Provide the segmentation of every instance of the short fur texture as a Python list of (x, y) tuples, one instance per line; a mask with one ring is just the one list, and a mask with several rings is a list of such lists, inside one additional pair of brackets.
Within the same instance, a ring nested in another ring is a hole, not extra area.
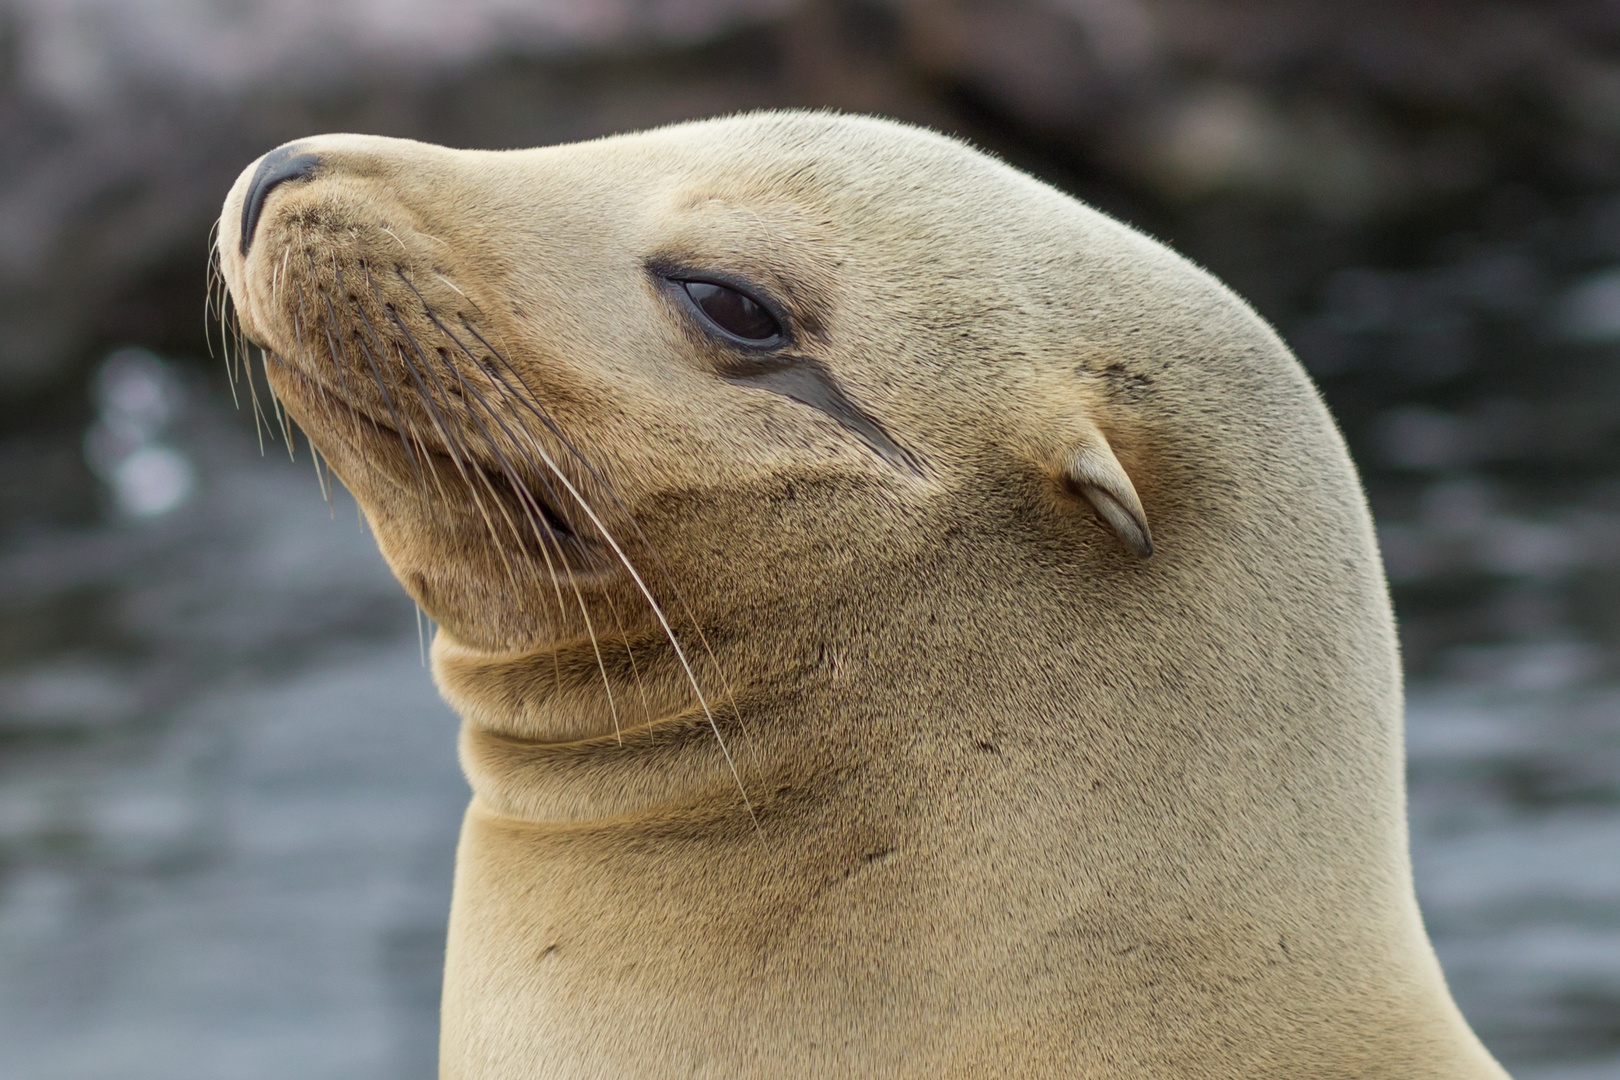
[[(462, 760), (474, 792), (459, 848), (443, 1011), (444, 1078), (592, 1077), (1501, 1078), (1448, 996), (1413, 897), (1404, 812), (1400, 674), (1389, 603), (1364, 499), (1341, 439), (1307, 378), (1276, 335), (1228, 289), (1162, 246), (1041, 183), (946, 137), (876, 119), (794, 112), (748, 115), (543, 150), (472, 152), (349, 134), (300, 141), (319, 164), (270, 191), (246, 255), (239, 234), (251, 166), (226, 198), (218, 248), (225, 282), (280, 399), (359, 500), (396, 575), (441, 628), (432, 652), (438, 686), (463, 717)], [(681, 274), (745, 286), (780, 315), (787, 363), (814, 364), (910, 456), (887, 458), (825, 412), (747, 378), (759, 357), (712, 334), (676, 291)]]

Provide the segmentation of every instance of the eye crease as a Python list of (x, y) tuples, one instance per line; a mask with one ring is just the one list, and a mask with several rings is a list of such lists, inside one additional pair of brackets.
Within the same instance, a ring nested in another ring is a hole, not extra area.
[(762, 344), (774, 342), (781, 337), (782, 331), (777, 321), (760, 303), (738, 290), (711, 282), (698, 280), (676, 280), (703, 318), (723, 334), (750, 344)]

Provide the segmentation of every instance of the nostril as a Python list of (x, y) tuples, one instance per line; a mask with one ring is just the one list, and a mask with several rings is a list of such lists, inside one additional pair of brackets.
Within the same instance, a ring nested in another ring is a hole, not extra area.
[(321, 163), (317, 155), (296, 153), (296, 145), (281, 148), (266, 155), (255, 172), (244, 199), (240, 235), (240, 253), (245, 257), (248, 252), (267, 197), (275, 187), (286, 181), (303, 179), (311, 175)]

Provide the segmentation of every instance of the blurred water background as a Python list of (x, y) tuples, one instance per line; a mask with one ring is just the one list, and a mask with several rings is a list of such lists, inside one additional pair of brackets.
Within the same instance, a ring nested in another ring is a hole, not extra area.
[(1162, 238), (1228, 280), (1282, 330), (1320, 383), (1366, 476), (1396, 597), (1410, 682), (1411, 817), (1420, 900), (1459, 1002), (1486, 1041), (1523, 1080), (1620, 1080), (1620, 199), (1620, 2), (1253, 0), (12, 0), (0, 4), (0, 1048), (0, 1078), (426, 1077), (434, 1074), (438, 965), (463, 786), (454, 764), (454, 725), (420, 664), (417, 623), (341, 490), (323, 501), (307, 453), (260, 441), (204, 346), (205, 249), (212, 216), (237, 170), (277, 142), (321, 130), (365, 131), (478, 147), (529, 146), (755, 106), (820, 105), (890, 114), (958, 132)]

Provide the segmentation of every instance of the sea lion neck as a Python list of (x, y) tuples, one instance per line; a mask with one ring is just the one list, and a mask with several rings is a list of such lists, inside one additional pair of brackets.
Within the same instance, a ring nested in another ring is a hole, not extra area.
[(517, 653), (492, 653), (470, 648), (442, 630), (433, 643), (433, 672), (441, 692), (464, 719), (460, 749), (465, 774), (481, 802), (500, 815), (539, 824), (577, 823), (629, 816), (658, 818), (706, 804), (718, 818), (748, 821), (754, 784), (744, 778), (770, 771), (773, 756), (760, 736), (793, 691), (788, 665), (742, 661), (748, 646), (734, 635), (690, 630), (683, 634), (608, 635), (553, 643)]
[[(472, 649), (442, 630), (433, 644), (433, 670), (440, 692), (464, 719), (459, 749), (464, 770), (479, 802), (499, 816), (539, 826), (632, 823), (661, 829), (674, 822), (723, 835), (742, 827), (779, 839), (780, 812), (786, 805), (844, 812), (854, 803), (893, 804), (913, 798), (911, 773), (869, 768), (873, 758), (893, 764), (939, 730), (965, 730), (978, 702), (994, 698), (981, 673), (996, 666), (997, 641), (1010, 648), (1014, 635), (990, 631), (980, 664), (919, 661), (912, 648), (943, 658), (942, 645), (966, 627), (912, 628), (914, 604), (929, 603), (928, 566), (901, 567), (884, 585), (869, 579), (796, 601), (734, 611), (724, 625), (675, 634), (575, 639), (509, 654)], [(990, 606), (1015, 611), (1015, 597)], [(896, 634), (910, 634), (907, 648), (896, 647)], [(858, 784), (833, 781), (860, 775)]]

